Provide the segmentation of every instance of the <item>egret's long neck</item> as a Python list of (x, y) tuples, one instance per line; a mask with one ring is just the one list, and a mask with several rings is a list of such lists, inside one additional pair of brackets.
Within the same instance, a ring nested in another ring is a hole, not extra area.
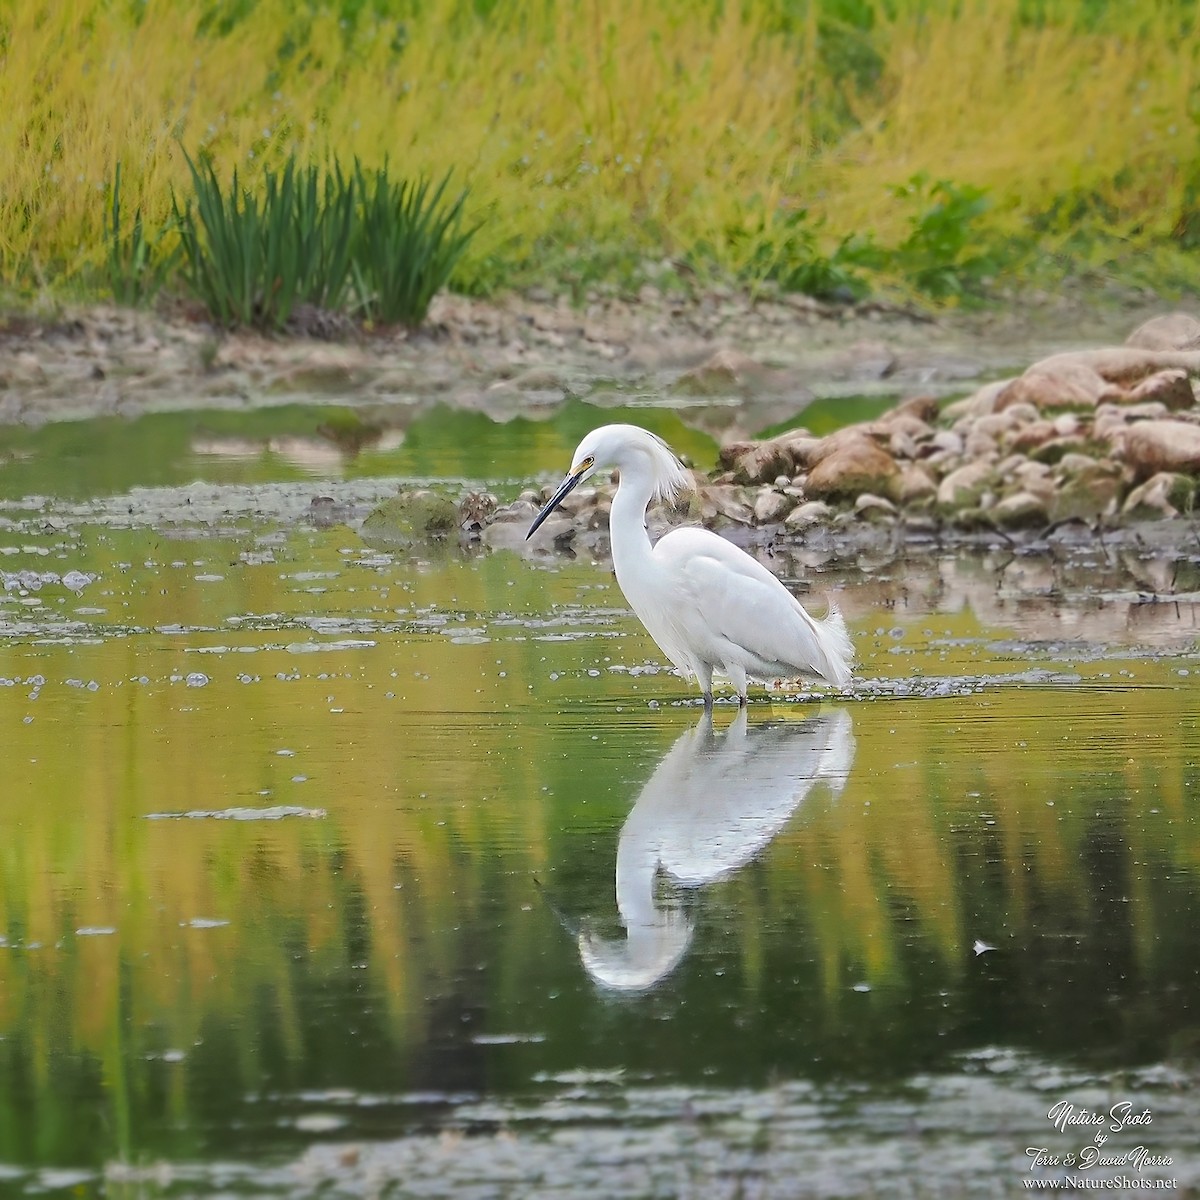
[(652, 926), (665, 923), (666, 915), (660, 911), (655, 902), (655, 880), (659, 863), (658, 845), (647, 845), (645, 838), (623, 832), (618, 845), (615, 878), (616, 899), (622, 922), (627, 928)]
[(645, 526), (645, 514), (653, 489), (653, 483), (645, 469), (635, 466), (621, 469), (618, 489), (612, 505), (610, 517), (610, 536), (614, 565), (619, 584), (628, 597), (631, 586), (636, 590), (639, 582), (650, 579), (650, 573), (642, 568), (651, 562), (652, 547)]

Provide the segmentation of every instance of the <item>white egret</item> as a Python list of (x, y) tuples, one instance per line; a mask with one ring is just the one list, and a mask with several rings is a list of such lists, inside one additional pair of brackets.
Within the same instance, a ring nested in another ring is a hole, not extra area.
[(715, 669), (732, 681), (741, 704), (746, 704), (748, 676), (760, 680), (801, 675), (818, 676), (840, 687), (850, 678), (853, 651), (842, 617), (832, 603), (825, 619), (814, 619), (770, 571), (731, 542), (701, 527), (684, 527), (671, 530), (652, 545), (645, 524), (646, 509), (653, 498), (673, 499), (688, 482), (687, 470), (662, 439), (639, 427), (618, 423), (593, 430), (580, 442), (570, 471), (531, 525), (527, 539), (576, 486), (602, 467), (615, 466), (619, 473), (619, 486), (611, 507), (610, 536), (616, 579), (626, 599), (659, 647), (684, 677), (697, 679), (707, 705), (713, 704), (712, 676)]

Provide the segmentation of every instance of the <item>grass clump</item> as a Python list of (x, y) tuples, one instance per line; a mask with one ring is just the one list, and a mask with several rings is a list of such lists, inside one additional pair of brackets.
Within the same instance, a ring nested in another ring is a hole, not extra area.
[(389, 177), (386, 166), (369, 174), (356, 164), (357, 197), (353, 273), (360, 309), (371, 321), (415, 325), (423, 319), (435, 294), (445, 286), (479, 226), (463, 226), (464, 193), (447, 203), (448, 174), (435, 186), (429, 180), (397, 181)]
[(173, 213), (184, 261), (183, 281), (220, 324), (283, 329), (301, 304), (323, 311), (349, 311), (379, 322), (418, 325), (475, 231), (461, 228), (463, 194), (448, 204), (445, 199), (448, 176), (434, 187), (426, 180), (396, 181), (385, 166), (369, 174), (356, 162), (353, 173), (344, 173), (337, 162), (323, 174), (314, 164), (302, 168), (290, 157), (280, 172), (265, 167), (261, 192), (245, 189), (235, 167), (229, 186), (223, 185), (210, 161), (195, 162), (185, 154), (195, 193), (182, 203), (173, 200)]
[(350, 240), (353, 227), (353, 191), (339, 171), (322, 181), (316, 167), (298, 169), (291, 159), (280, 172), (265, 170), (265, 189), (261, 197), (243, 188), (235, 167), (229, 187), (223, 186), (210, 162), (197, 164), (187, 157), (195, 194), (181, 205), (175, 200), (172, 207), (183, 253), (185, 282), (219, 323), (284, 327), (298, 302), (335, 310), (343, 304), (350, 278)]
[(109, 204), (104, 226), (104, 239), (107, 250), (105, 264), (105, 283), (118, 303), (130, 306), (140, 306), (152, 300), (173, 272), (178, 258), (178, 247), (165, 251), (163, 232), (152, 237), (147, 233), (140, 208), (136, 209), (131, 225), (124, 222), (121, 193), (121, 166), (118, 162), (114, 171)]

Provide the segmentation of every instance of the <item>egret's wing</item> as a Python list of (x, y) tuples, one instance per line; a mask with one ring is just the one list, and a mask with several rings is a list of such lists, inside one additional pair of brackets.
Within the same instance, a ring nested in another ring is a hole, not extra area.
[(655, 545), (654, 556), (670, 571), (680, 590), (680, 609), (690, 610), (711, 636), (734, 644), (767, 663), (778, 663), (817, 673), (840, 685), (849, 677), (848, 663), (852, 653), (842, 620), (835, 610), (823, 622), (811, 617), (771, 572), (735, 545), (708, 530), (685, 528), (670, 532)]

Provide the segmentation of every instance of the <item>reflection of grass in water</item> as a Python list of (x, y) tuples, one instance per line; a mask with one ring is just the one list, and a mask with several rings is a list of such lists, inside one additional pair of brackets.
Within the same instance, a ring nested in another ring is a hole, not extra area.
[(501, 424), (480, 413), (465, 412), (446, 406), (436, 406), (413, 421), (406, 431), (404, 445), (386, 455), (370, 456), (371, 474), (384, 463), (397, 474), (490, 480), (526, 479), (543, 474), (562, 474), (571, 465), (568, 460), (583, 436), (593, 428), (608, 423), (634, 423), (662, 436), (676, 451), (700, 467), (710, 467), (716, 458), (713, 439), (687, 426), (677, 412), (657, 408), (595, 407), (579, 400), (569, 400), (544, 421), (519, 417)]
[[(17, 499), (36, 494), (76, 500), (119, 493), (133, 487), (179, 486), (198, 480), (228, 485), (313, 480), (319, 477), (268, 449), (269, 440), (290, 437), (312, 440), (330, 448), (362, 440), (358, 455), (346, 454), (332, 473), (340, 477), (442, 478), (507, 483), (510, 493), (532, 477), (566, 471), (570, 455), (587, 430), (608, 422), (630, 421), (660, 434), (699, 467), (710, 467), (716, 458), (712, 439), (687, 427), (674, 411), (642, 408), (599, 409), (578, 401), (569, 401), (544, 422), (520, 418), (501, 424), (485, 415), (438, 404), (408, 418), (403, 445), (383, 453), (372, 450), (367, 428), (375, 418), (369, 410), (293, 405), (238, 412), (210, 411), (146, 415), (131, 421), (115, 418), (51, 424), (35, 430), (20, 427), (0, 428), (0, 499)], [(239, 440), (249, 457), (222, 458), (193, 452), (196, 438)], [(394, 413), (379, 422), (388, 428)]]
[[(421, 1083), (426, 1044), (444, 1006), (479, 1009), (492, 1029), (547, 1032), (546, 1060), (566, 1067), (593, 1053), (573, 948), (537, 904), (530, 876), (583, 877), (611, 896), (611, 853), (631, 795), (693, 714), (635, 714), (598, 723), (558, 714), (549, 672), (585, 668), (605, 654), (643, 658), (643, 645), (523, 640), (454, 646), (422, 614), (540, 616), (598, 582), (591, 567), (514, 571), (501, 555), (433, 570), (348, 568), (354, 535), (343, 530), (290, 543), (275, 565), (237, 566), (237, 542), (189, 544), (186, 571), (111, 566), (165, 557), (148, 534), (115, 533), (87, 548), (79, 567), (103, 570), (110, 611), (146, 630), (170, 623), (215, 627), (214, 634), (121, 636), (93, 646), (10, 646), (6, 674), (40, 672), (50, 681), (34, 704), (24, 688), (0, 688), (0, 728), (13, 731), (0, 814), (0, 932), (46, 948), (0, 955), (0, 1150), (8, 1160), (128, 1151), (190, 1153), (202, 1104), (219, 1120), (230, 1093), (344, 1082), (355, 1054), (354, 1081), (394, 1092)], [(1166, 688), (1128, 695), (1022, 693), (853, 707), (858, 752), (846, 791), (787, 829), (760, 862), (708, 890), (699, 907), (735, 934), (722, 951), (742, 974), (754, 1035), (773, 1047), (766, 1021), (845, 1069), (870, 1075), (949, 1052), (933, 1035), (942, 1010), (907, 1013), (910, 991), (948, 989), (959, 1012), (953, 1045), (1009, 1033), (975, 1022), (972, 939), (999, 943), (1012, 1004), (1053, 1012), (1110, 988), (1113, 969), (1129, 971), (1131, 992), (1172, 979), (1191, 962), (1182, 906), (1200, 862), (1186, 791), (1194, 745), (1174, 736), (1187, 695)], [(325, 655), (184, 653), (187, 646), (323, 640), (293, 618), (363, 615), (409, 623), (370, 650)], [(273, 823), (145, 822), (143, 812), (290, 802), (328, 808), (326, 821)], [(679, 1066), (695, 1028), (631, 1008), (622, 1037), (644, 1039), (647, 1065)], [(1031, 951), (1071, 929), (1083, 938), (1070, 970), (1050, 988)], [(685, 962), (675, 983), (703, 1021), (720, 1022), (705, 1000), (707, 974)], [(1064, 1017), (1055, 1054), (1110, 1029), (1102, 1012), (1094, 1025)], [(206, 670), (207, 689), (127, 682), (172, 671)], [(631, 677), (604, 673), (586, 686), (597, 698), (629, 700)], [(811, 1005), (805, 1014), (774, 1011), (798, 970)], [(317, 598), (284, 575), (313, 569), (340, 573)], [(275, 612), (264, 633), (238, 635), (227, 616)], [(1106, 921), (1120, 934), (1107, 956), (1087, 957)], [(938, 631), (976, 632), (969, 613), (937, 618)], [(155, 1116), (166, 1093), (181, 1131), (162, 1132)], [(99, 680), (96, 694), (63, 688), (65, 677)], [(222, 929), (187, 928), (194, 917), (229, 919)], [(187, 1053), (179, 1065), (146, 1058), (170, 1048)], [(75, 938), (82, 926), (117, 928), (114, 936)], [(105, 1114), (87, 1134), (80, 1138), (79, 1113)], [(575, 998), (555, 1005), (536, 1002), (544, 988)], [(192, 579), (220, 562), (223, 582)], [(1130, 763), (1130, 745), (1154, 750)]]

